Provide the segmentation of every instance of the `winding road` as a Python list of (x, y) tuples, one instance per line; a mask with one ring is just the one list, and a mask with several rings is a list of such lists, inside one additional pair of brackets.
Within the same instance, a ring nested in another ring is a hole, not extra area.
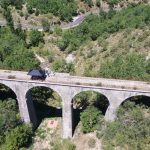
[[(62, 28), (62, 30), (73, 28), (77, 26), (82, 23), (85, 17), (84, 15), (79, 15), (81, 16), (77, 16), (79, 17), (72, 22), (67, 23), (69, 24), (63, 25), (63, 23), (60, 27)], [(29, 24), (21, 23), (23, 24), (21, 24), (23, 29), (30, 29), (28, 30), (33, 29), (37, 29), (35, 30), (43, 31), (43, 27), (41, 26), (37, 26)], [(5, 19), (0, 19), (0, 26), (6, 26), (7, 22)], [(18, 23), (16, 22), (14, 22), (14, 26), (17, 27)]]

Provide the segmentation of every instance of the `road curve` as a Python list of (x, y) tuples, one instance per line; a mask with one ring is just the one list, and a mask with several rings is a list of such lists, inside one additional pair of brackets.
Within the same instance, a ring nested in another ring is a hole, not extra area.
[[(69, 23), (65, 25), (64, 25), (59, 26), (63, 29), (62, 30), (73, 28), (79, 25), (83, 22), (84, 18), (83, 14), (82, 16), (81, 14), (75, 21), (71, 22), (69, 22)], [(22, 29), (26, 29), (30, 30), (33, 29), (41, 31), (43, 31), (43, 27), (41, 26), (37, 26), (25, 23), (20, 24), (22, 25)], [(0, 19), (0, 26), (6, 26), (7, 25), (7, 21), (4, 19)], [(18, 25), (18, 23), (16, 22), (14, 22), (14, 26), (17, 27)]]

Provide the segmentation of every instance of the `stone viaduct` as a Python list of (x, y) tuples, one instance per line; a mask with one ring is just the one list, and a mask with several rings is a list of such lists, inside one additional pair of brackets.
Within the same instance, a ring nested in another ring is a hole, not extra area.
[[(28, 77), (26, 72), (7, 71), (1, 70), (0, 73), (0, 84), (2, 84), (10, 88), (16, 95), (18, 102), (20, 114), (23, 121), (28, 123), (29, 122), (33, 124), (34, 125), (36, 125), (36, 117), (33, 104), (31, 95), (30, 94), (30, 90), (34, 87), (47, 87), (53, 90), (58, 93), (62, 100), (62, 122), (63, 138), (71, 138), (72, 136), (72, 101), (73, 97), (83, 91), (95, 91), (107, 97), (108, 101), (109, 101), (109, 105), (105, 114), (105, 119), (109, 121), (111, 121), (115, 119), (115, 114), (117, 109), (122, 103), (123, 102), (129, 98), (136, 96), (146, 96), (150, 97), (150, 83), (144, 82), (124, 80), (105, 79), (101, 78), (90, 78), (86, 77), (68, 76), (55, 76), (49, 77), (44, 81), (30, 80), (30, 77)], [(9, 79), (12, 78), (13, 76), (13, 79)]]

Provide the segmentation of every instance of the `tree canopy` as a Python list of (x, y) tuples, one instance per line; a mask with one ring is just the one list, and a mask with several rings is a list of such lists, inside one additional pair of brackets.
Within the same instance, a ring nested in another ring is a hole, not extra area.
[[(27, 0), (27, 5), (28, 9), (33, 10), (31, 9), (35, 8), (41, 12), (39, 13), (51, 13), (55, 15), (56, 16), (60, 17), (61, 20), (70, 21), (72, 18), (72, 16), (76, 15), (77, 8), (77, 4), (76, 4), (75, 0), (43, 0), (45, 1), (41, 0)], [(30, 12), (32, 12), (31, 10)]]
[(3, 69), (7, 69), (22, 70), (26, 70), (40, 66), (39, 65), (39, 63), (35, 58), (33, 51), (32, 52), (29, 48), (28, 50), (25, 45), (26, 45), (24, 40), (20, 39), (20, 37), (13, 33), (12, 32), (9, 27), (1, 27), (0, 30), (0, 64), (0, 68)]

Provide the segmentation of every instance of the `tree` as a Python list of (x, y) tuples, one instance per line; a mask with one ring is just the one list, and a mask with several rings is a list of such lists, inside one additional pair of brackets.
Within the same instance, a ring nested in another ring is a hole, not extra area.
[(54, 61), (53, 65), (53, 69), (58, 72), (66, 72), (67, 73), (75, 71), (74, 70), (74, 64), (72, 63), (65, 63), (67, 62), (63, 59), (59, 59), (59, 60)]
[(30, 125), (27, 125), (26, 124), (18, 126), (11, 131), (6, 137), (5, 148), (5, 150), (19, 150), (21, 147), (26, 146), (26, 145), (28, 142), (32, 134), (32, 129)]
[(20, 21), (19, 19), (17, 27), (15, 31), (15, 32), (18, 36), (19, 37), (21, 38), (19, 39), (23, 39), (21, 40), (26, 41), (26, 34), (24, 30), (22, 30), (22, 26)]
[(24, 0), (1, 0), (0, 2), (0, 6), (1, 4), (2, 8), (7, 9), (8, 6), (11, 5), (15, 6), (17, 10), (18, 9), (21, 9), (22, 7), (23, 2), (24, 4)]
[(101, 7), (101, 2), (100, 1), (102, 0), (96, 0), (96, 5), (97, 7)]
[(44, 43), (43, 34), (40, 32), (36, 30), (33, 30), (31, 31), (29, 37), (30, 35), (30, 46), (38, 46), (40, 42), (43, 43)]
[(26, 44), (23, 38), (23, 40), (22, 41), (22, 37), (18, 31), (14, 31), (18, 33), (18, 35), (10, 30), (10, 28), (6, 27), (4, 28), (0, 28), (0, 34), (4, 36), (0, 36), (0, 57), (0, 68), (3, 69), (7, 69), (24, 70), (28, 70), (32, 68), (36, 68), (39, 66), (39, 62), (36, 59), (34, 54), (31, 50), (26, 48)]
[(150, 73), (150, 61), (149, 61), (146, 66), (146, 71), (149, 75)]
[(49, 32), (50, 28), (50, 24), (49, 24), (48, 20), (44, 19), (42, 21), (42, 25), (43, 29), (45, 32)]
[(93, 132), (95, 130), (96, 130), (97, 125), (99, 122), (99, 118), (101, 117), (101, 113), (96, 107), (92, 106), (88, 106), (86, 110), (82, 112), (80, 117), (82, 124), (82, 130), (84, 133)]
[(11, 14), (11, 10), (8, 6), (5, 10), (4, 8), (3, 16), (4, 15), (7, 21), (7, 25), (11, 28), (12, 31), (14, 31), (14, 24), (13, 19)]
[(19, 124), (20, 118), (18, 116), (18, 112), (16, 102), (16, 100), (12, 99), (7, 99), (9, 100), (4, 99), (6, 100), (1, 101), (3, 100), (0, 100), (0, 146), (2, 142), (3, 144), (5, 137), (6, 133), (8, 132)]

